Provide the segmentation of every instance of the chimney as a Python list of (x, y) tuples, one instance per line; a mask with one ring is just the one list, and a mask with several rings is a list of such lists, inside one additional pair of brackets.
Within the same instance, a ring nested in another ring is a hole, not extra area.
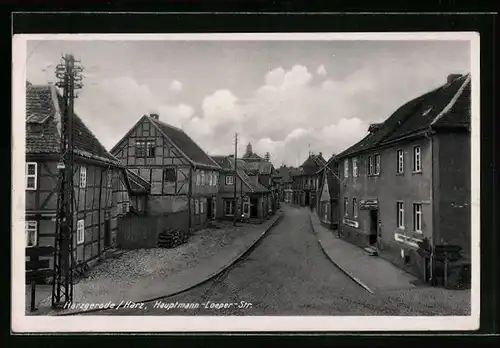
[(322, 157), (322, 152), (319, 152), (319, 157)]
[(155, 113), (151, 113), (153, 114), (150, 114), (150, 117), (154, 119), (159, 120), (159, 114)]
[(448, 74), (447, 80), (447, 84), (449, 84), (453, 82), (455, 80), (463, 76), (461, 75), (463, 74), (450, 74), (449, 76)]

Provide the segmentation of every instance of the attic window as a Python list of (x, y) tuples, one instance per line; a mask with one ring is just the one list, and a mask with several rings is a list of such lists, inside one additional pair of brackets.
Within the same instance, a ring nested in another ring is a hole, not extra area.
[(422, 114), (422, 116), (426, 116), (431, 112), (433, 108), (431, 107), (427, 108)]

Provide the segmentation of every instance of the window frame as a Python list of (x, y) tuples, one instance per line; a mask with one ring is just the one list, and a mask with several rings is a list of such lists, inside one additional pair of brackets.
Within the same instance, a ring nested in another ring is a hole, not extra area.
[(404, 174), (404, 152), (402, 149), (398, 149), (397, 152), (397, 162), (396, 173), (399, 174)]
[(225, 178), (225, 185), (230, 186), (234, 185), (234, 175), (226, 175)]
[(80, 165), (79, 178), (79, 188), (86, 188), (87, 186), (87, 167), (82, 165), (81, 167)]
[(349, 199), (348, 197), (344, 197), (344, 216), (349, 216), (348, 213)]
[(156, 157), (156, 141), (152, 140), (146, 140), (145, 143), (145, 155), (144, 157), (148, 158), (152, 158)]
[(195, 208), (194, 206), (195, 210), (195, 214), (199, 214), (199, 200), (197, 199), (194, 200)]
[(198, 171), (196, 171), (196, 186), (200, 186), (201, 180), (200, 172)]
[(77, 221), (77, 225), (76, 238), (77, 245), (80, 245), (84, 243), (85, 241), (85, 223), (84, 219), (81, 219)]
[(405, 229), (405, 223), (404, 214), (405, 210), (404, 203), (403, 201), (397, 201), (396, 209), (397, 213), (397, 217), (396, 222), (397, 228), (401, 229)]
[(374, 175), (374, 156), (370, 155), (368, 157), (368, 176), (370, 176)]
[(201, 198), (199, 203), (200, 205), (199, 213), (202, 214), (203, 214), (205, 209), (204, 208), (204, 203), (205, 199), (203, 198)]
[[(26, 220), (25, 223), (25, 247), (28, 248), (34, 247), (38, 246), (38, 221), (34, 220)], [(28, 245), (29, 238), (29, 234), (30, 232), (34, 232), (34, 241), (33, 245)], [(28, 226), (31, 225), (32, 227)]]
[[(177, 168), (175, 167), (165, 167), (167, 168), (163, 168), (163, 182), (170, 183), (175, 183), (177, 180)], [(167, 173), (170, 171), (173, 172), (173, 180), (168, 180), (167, 175), (168, 177)]]
[(358, 203), (356, 198), (352, 198), (352, 211), (353, 215), (351, 215), (355, 218), (359, 217), (358, 216)]
[[(375, 171), (373, 175), (377, 176), (380, 175), (381, 169), (381, 155), (379, 153), (375, 153), (377, 154), (374, 154), (374, 169)], [(378, 162), (377, 164), (377, 160), (378, 158)]]
[(201, 186), (204, 186), (206, 184), (205, 177), (205, 172), (203, 170), (200, 172), (201, 178)]
[(420, 203), (413, 203), (413, 231), (416, 233), (422, 234), (423, 232), (422, 224), (423, 220), (422, 216), (423, 214), (423, 205)]
[(344, 177), (347, 178), (349, 177), (349, 159), (345, 159), (344, 162)]
[[(228, 199), (224, 200), (224, 215), (227, 216), (234, 216), (235, 212), (235, 201), (232, 199)], [(228, 205), (231, 208), (228, 210), (232, 211), (232, 214), (228, 214), (227, 212), (228, 208), (227, 210)]]
[(352, 169), (353, 177), (356, 178), (359, 176), (358, 159), (357, 157), (353, 157), (352, 160)]
[[(416, 145), (414, 146), (413, 147), (413, 173), (421, 173), (422, 171), (422, 150), (420, 145)], [(417, 166), (417, 161), (418, 163), (418, 169)], [(418, 162), (417, 160), (418, 158)]]
[[(38, 163), (36, 162), (26, 162), (26, 166), (25, 168), (26, 172), (25, 177), (25, 182), (26, 190), (37, 190), (38, 165)], [(33, 187), (29, 187), (28, 183), (30, 178), (33, 178), (34, 180), (34, 185)], [(29, 174), (29, 166), (34, 166), (34, 174)]]

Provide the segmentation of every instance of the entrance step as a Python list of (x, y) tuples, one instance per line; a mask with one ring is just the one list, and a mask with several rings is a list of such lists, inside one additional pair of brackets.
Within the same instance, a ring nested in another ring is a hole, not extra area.
[(370, 246), (365, 248), (364, 249), (365, 253), (369, 255), (370, 256), (376, 256), (378, 255), (378, 251), (377, 248), (373, 247), (374, 246)]

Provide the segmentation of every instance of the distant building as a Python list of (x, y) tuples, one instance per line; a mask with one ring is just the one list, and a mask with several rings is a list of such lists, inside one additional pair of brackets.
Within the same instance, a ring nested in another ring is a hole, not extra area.
[[(455, 272), (464, 272), (470, 259), (471, 227), (470, 214), (470, 75), (449, 75), (446, 84), (406, 103), (397, 110), (383, 123), (371, 125), (367, 136), (337, 156), (341, 178), (341, 213), (343, 217), (340, 227), (343, 237), (362, 247), (370, 246), (381, 256), (425, 280), (442, 281), (443, 267), (438, 250), (460, 248), (461, 252), (458, 256), (466, 266)], [(429, 246), (421, 248), (421, 242)], [(454, 276), (450, 265), (450, 277)]]
[(195, 229), (203, 227), (206, 221), (215, 218), (220, 166), (195, 143), (183, 130), (167, 124), (159, 120), (159, 115), (151, 114), (142, 116), (120, 141), (115, 145), (111, 151), (129, 170), (148, 183), (151, 187), (148, 202), (148, 214), (153, 215), (160, 215), (175, 212), (188, 211), (189, 221), (189, 227)]
[(293, 204), (315, 208), (317, 203), (317, 192), (319, 180), (317, 174), (318, 170), (324, 166), (326, 162), (321, 153), (317, 154), (310, 154), (300, 167), (292, 174), (293, 182), (292, 186), (294, 191), (293, 198)]
[[(246, 162), (238, 158), (236, 168), (236, 176), (235, 173), (235, 161), (234, 156), (212, 156), (213, 160), (222, 168), (219, 178), (219, 191), (217, 203), (217, 218), (230, 220), (243, 215), (251, 222), (262, 222), (267, 218), (269, 190), (260, 183), (257, 176), (251, 177), (246, 173)], [(236, 201), (235, 198), (235, 188), (236, 190)]]
[(292, 203), (293, 196), (292, 181), (293, 183), (292, 177), (292, 173), (291, 175), (292, 168), (284, 165), (277, 170), (280, 179), (279, 183), (279, 190), (278, 197), (279, 195), (279, 200), (288, 204)]

